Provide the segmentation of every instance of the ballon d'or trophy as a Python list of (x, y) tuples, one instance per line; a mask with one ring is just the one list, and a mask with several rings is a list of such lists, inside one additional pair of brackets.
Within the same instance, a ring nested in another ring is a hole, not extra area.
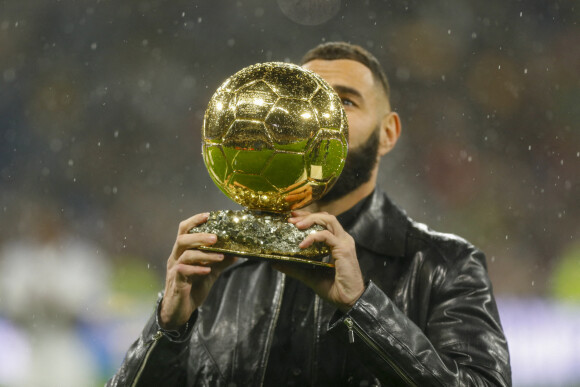
[(348, 124), (340, 98), (330, 86), (318, 75), (297, 65), (285, 63), (261, 63), (244, 68), (226, 80), (212, 96), (204, 117), (202, 147), (204, 161), (211, 177), (223, 193), (247, 209), (234, 211), (228, 210), (211, 212), (207, 222), (189, 231), (217, 234), (219, 240), (215, 244), (200, 249), (239, 256), (307, 263), (320, 266), (332, 267), (329, 258), (330, 251), (326, 244), (317, 242), (305, 249), (298, 248), (299, 243), (310, 233), (324, 229), (317, 225), (302, 231), (287, 221), (291, 211), (301, 208), (322, 197), (336, 181), (344, 166), (348, 148)]

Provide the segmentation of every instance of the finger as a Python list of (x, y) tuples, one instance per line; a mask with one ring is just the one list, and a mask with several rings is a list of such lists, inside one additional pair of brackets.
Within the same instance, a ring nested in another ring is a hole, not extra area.
[(183, 280), (190, 282), (193, 277), (198, 276), (202, 276), (211, 273), (211, 268), (207, 266), (190, 265), (184, 264), (178, 264), (175, 269), (178, 276), (177, 278)]
[(203, 213), (197, 214), (187, 219), (180, 222), (178, 229), (178, 235), (187, 233), (190, 230), (194, 227), (199, 225), (207, 221), (209, 214), (210, 213), (207, 212)]
[(313, 213), (310, 212), (305, 210), (292, 210), (291, 213), (292, 216), (288, 219), (289, 222), (295, 224), (304, 219), (309, 215)]
[(290, 209), (300, 208), (304, 206), (304, 205), (309, 201), (305, 199), (300, 202), (292, 204), (290, 207)]
[(196, 249), (202, 246), (209, 246), (217, 242), (217, 237), (215, 234), (201, 233), (195, 233), (191, 234), (182, 234), (178, 235), (170, 256), (168, 264), (172, 264), (171, 262), (177, 261), (182, 254), (186, 251), (192, 249)]
[(292, 193), (294, 194), (289, 194), (285, 196), (285, 200), (288, 202), (293, 202), (299, 200), (300, 200), (305, 197), (305, 195), (300, 193)]
[(303, 207), (307, 204), (312, 200), (312, 195), (307, 195), (307, 196), (303, 198), (300, 202), (292, 204), (291, 207), (292, 210), (297, 209)]
[(314, 224), (320, 225), (328, 229), (334, 233), (343, 231), (342, 227), (336, 218), (336, 217), (327, 213), (315, 213), (303, 217), (294, 223), (297, 228), (301, 229), (305, 229), (310, 227)]
[(208, 233), (190, 233), (178, 235), (176, 239), (176, 244), (179, 248), (184, 249), (197, 248), (201, 246), (208, 246), (213, 244), (217, 242), (217, 235)]
[(178, 264), (196, 265), (200, 265), (204, 266), (209, 265), (216, 262), (220, 262), (224, 259), (224, 255), (220, 253), (214, 253), (206, 252), (198, 250), (185, 250), (181, 255), (178, 260)]
[(303, 249), (309, 247), (315, 242), (321, 242), (325, 243), (332, 248), (337, 245), (339, 241), (338, 237), (328, 230), (323, 230), (321, 231), (317, 231), (310, 234), (299, 244), (299, 247)]
[(311, 214), (311, 212), (306, 210), (293, 210), (291, 213), (293, 217), (307, 216), (307, 215)]

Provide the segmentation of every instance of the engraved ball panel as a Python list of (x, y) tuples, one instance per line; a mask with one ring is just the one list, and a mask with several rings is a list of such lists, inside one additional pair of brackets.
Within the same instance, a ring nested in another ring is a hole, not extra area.
[(276, 193), (277, 191), (269, 181), (261, 175), (255, 174), (237, 173), (233, 173), (227, 182), (228, 190), (231, 186), (231, 188), (241, 188), (252, 191), (256, 192), (265, 193)]
[(305, 182), (307, 178), (305, 167), (304, 155), (300, 154), (286, 153), (276, 153), (265, 168), (262, 174), (272, 185), (281, 190), (286, 190), (293, 185), (300, 182)]
[(266, 72), (263, 79), (271, 86), (279, 96), (308, 100), (319, 87), (319, 82), (313, 74), (306, 72), (306, 70), (299, 66), (287, 63), (272, 63), (270, 70)]
[(331, 94), (325, 89), (320, 88), (315, 94), (310, 101), (316, 113), (316, 116), (322, 128), (335, 129), (339, 130), (342, 125), (342, 112), (343, 110), (340, 99), (336, 94)]
[(274, 145), (277, 150), (294, 153), (304, 153), (308, 146), (310, 142), (310, 139), (304, 139), (302, 140), (286, 144), (276, 143)]
[(211, 178), (221, 191), (229, 197), (229, 193), (225, 187), (225, 183), (228, 177), (231, 173), (231, 169), (223, 151), (220, 145), (213, 145), (203, 144), (202, 150), (203, 158), (209, 172)]
[(275, 144), (284, 145), (291, 144), (311, 138), (319, 128), (319, 126), (314, 109), (309, 102), (294, 99), (284, 98), (280, 98), (274, 106), (268, 115), (265, 121), (267, 128), (271, 134)]
[(219, 143), (235, 118), (236, 107), (235, 104), (235, 95), (227, 92), (222, 92), (218, 91), (213, 96), (205, 113), (202, 134), (204, 139)]
[(263, 149), (274, 149), (273, 141), (266, 128), (264, 122), (260, 121), (244, 120), (235, 120), (223, 138), (223, 146), (236, 149), (254, 150), (259, 151)]
[(316, 137), (312, 144), (311, 148), (306, 152), (308, 165), (309, 178), (321, 181), (327, 181), (338, 176), (344, 167), (347, 151), (347, 145), (346, 140), (341, 133), (331, 129), (323, 129), (318, 132)]
[(257, 81), (247, 86), (243, 87), (236, 93), (235, 106), (235, 119), (260, 120), (264, 120), (274, 104), (275, 104), (279, 97), (264, 81)]
[(227, 158), (230, 162), (231, 169), (235, 172), (253, 174), (260, 174), (260, 173), (268, 163), (273, 156), (275, 151), (266, 149), (260, 151), (248, 150), (239, 150), (234, 148), (224, 147), (224, 152)]
[(224, 83), (226, 90), (236, 92), (241, 88), (246, 86), (258, 80), (262, 80), (267, 73), (271, 71), (271, 64), (267, 63), (262, 63), (249, 66), (239, 71), (233, 75), (227, 80)]
[(344, 109), (341, 109), (341, 126), (340, 130), (343, 137), (343, 141), (344, 141), (348, 151), (349, 130), (348, 129), (348, 119), (346, 113)]
[(285, 212), (290, 209), (290, 205), (284, 199), (280, 192), (262, 175), (239, 173), (233, 173), (224, 186), (228, 196), (239, 204), (252, 210), (268, 211), (273, 212)]

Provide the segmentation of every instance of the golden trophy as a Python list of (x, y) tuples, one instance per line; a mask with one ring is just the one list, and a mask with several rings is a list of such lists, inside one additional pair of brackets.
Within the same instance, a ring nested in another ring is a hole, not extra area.
[(226, 196), (247, 209), (211, 212), (208, 221), (189, 232), (205, 232), (217, 234), (218, 240), (215, 244), (200, 249), (239, 256), (281, 260), (330, 267), (328, 246), (318, 242), (305, 249), (299, 249), (298, 244), (310, 233), (322, 230), (321, 226), (316, 225), (306, 230), (299, 230), (287, 221), (291, 211), (301, 208), (322, 197), (336, 181), (344, 166), (348, 148), (348, 124), (341, 100), (332, 88), (318, 75), (295, 64), (270, 62), (253, 65), (241, 70), (226, 80), (213, 95), (205, 113), (202, 134), (202, 151), (205, 164), (213, 181)]

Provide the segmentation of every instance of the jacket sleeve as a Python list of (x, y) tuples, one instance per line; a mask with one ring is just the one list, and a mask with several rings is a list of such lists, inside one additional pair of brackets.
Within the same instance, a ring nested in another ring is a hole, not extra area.
[(381, 381), (388, 385), (417, 386), (511, 386), (511, 375), (507, 343), (503, 334), (485, 265), (483, 254), (473, 249), (469, 250), (452, 265), (440, 271), (439, 278), (433, 282), (429, 305), (423, 305), (428, 309), (425, 326), (423, 330), (407, 317), (375, 283), (369, 282), (364, 293), (350, 311), (343, 315), (336, 315), (329, 327), (330, 331), (344, 339), (348, 338), (355, 350), (365, 361), (369, 368)]
[(163, 330), (158, 323), (158, 315), (162, 295), (160, 295), (155, 312), (148, 321), (140, 336), (129, 349), (119, 370), (107, 383), (105, 387), (115, 387), (136, 386), (140, 387), (168, 385), (173, 386), (185, 386), (187, 358), (192, 330), (197, 314), (196, 310), (182, 332)]

